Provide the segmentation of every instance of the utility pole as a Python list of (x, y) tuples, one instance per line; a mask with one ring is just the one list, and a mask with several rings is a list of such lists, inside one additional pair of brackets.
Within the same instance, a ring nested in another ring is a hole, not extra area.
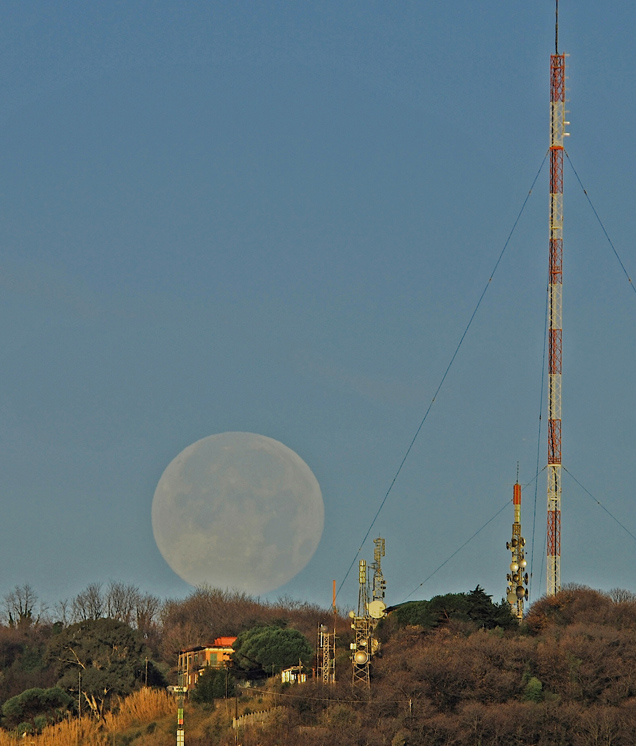
[(178, 712), (176, 738), (176, 746), (184, 746), (185, 742), (184, 719), (184, 697), (186, 689), (184, 682), (183, 670), (180, 668), (179, 675), (178, 698)]
[(333, 655), (332, 670), (332, 683), (336, 683), (336, 641), (337, 637), (336, 633), (337, 629), (337, 613), (336, 598), (337, 594), (335, 578), (332, 582), (332, 599), (333, 621), (333, 640), (332, 651)]

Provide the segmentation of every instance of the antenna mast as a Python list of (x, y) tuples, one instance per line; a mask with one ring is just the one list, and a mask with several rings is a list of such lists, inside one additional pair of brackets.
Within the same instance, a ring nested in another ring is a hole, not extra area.
[(550, 74), (551, 141), (550, 146), (550, 207), (549, 230), (549, 371), (548, 425), (547, 508), (547, 595), (555, 595), (561, 588), (560, 556), (561, 552), (561, 387), (562, 361), (562, 269), (563, 247), (563, 157), (566, 120), (565, 115), (565, 55), (558, 52), (558, 0), (556, 0), (555, 37), (555, 54), (551, 55)]
[(379, 622), (386, 614), (386, 607), (384, 600), (386, 584), (381, 567), (381, 559), (385, 554), (385, 540), (379, 536), (374, 542), (374, 561), (370, 567), (374, 570), (372, 593), (372, 601), (369, 600), (369, 586), (366, 561), (361, 559), (359, 563), (359, 595), (357, 616), (354, 611), (350, 611), (351, 625), (355, 635), (355, 642), (351, 643), (353, 669), (352, 674), (352, 684), (370, 688), (370, 662), (372, 657), (378, 653), (380, 644), (374, 633)]
[(365, 559), (360, 559), (359, 564), (359, 591), (357, 616), (352, 610), (350, 614), (352, 621), (351, 627), (354, 631), (355, 641), (350, 645), (352, 652), (352, 685), (360, 685), (370, 688), (370, 668), (372, 621), (368, 609), (369, 603), (368, 596), (367, 567)]
[(510, 572), (507, 576), (508, 584), (506, 598), (511, 607), (512, 612), (519, 622), (523, 619), (524, 601), (528, 601), (528, 573), (526, 572), (527, 562), (525, 558), (525, 540), (521, 534), (521, 486), (518, 481), (518, 473), (517, 480), (513, 488), (514, 521), (512, 527), (512, 540), (506, 544), (507, 549), (512, 552), (510, 568)]

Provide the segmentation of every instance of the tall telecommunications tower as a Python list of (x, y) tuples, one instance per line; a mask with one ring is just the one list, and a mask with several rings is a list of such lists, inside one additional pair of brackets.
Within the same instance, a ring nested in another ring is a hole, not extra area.
[(558, 41), (558, 0), (556, 0), (555, 53), (551, 55), (550, 76), (551, 107), (550, 176), (549, 261), (549, 347), (548, 446), (547, 487), (547, 595), (554, 595), (561, 590), (560, 564), (561, 544), (561, 387), (562, 361), (562, 269), (563, 247), (563, 157), (566, 120), (565, 115), (565, 54), (559, 54)]

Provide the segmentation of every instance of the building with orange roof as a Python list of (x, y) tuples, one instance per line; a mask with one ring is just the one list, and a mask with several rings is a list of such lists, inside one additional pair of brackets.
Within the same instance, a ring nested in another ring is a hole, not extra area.
[(186, 690), (194, 688), (200, 676), (206, 668), (223, 668), (230, 659), (234, 651), (232, 646), (237, 637), (223, 636), (215, 639), (211, 645), (199, 645), (179, 651), (178, 666), (179, 670), (183, 675), (183, 685)]

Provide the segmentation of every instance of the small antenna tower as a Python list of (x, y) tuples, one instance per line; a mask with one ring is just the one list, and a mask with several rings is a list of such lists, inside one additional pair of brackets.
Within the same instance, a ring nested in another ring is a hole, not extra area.
[(352, 657), (352, 684), (365, 686), (370, 689), (370, 663), (372, 656), (378, 652), (380, 645), (374, 633), (379, 622), (386, 614), (386, 606), (384, 602), (386, 583), (383, 576), (381, 566), (381, 559), (385, 553), (385, 539), (378, 537), (374, 542), (374, 561), (371, 566), (374, 572), (372, 590), (372, 600), (369, 602), (369, 586), (367, 574), (367, 565), (365, 560), (359, 560), (359, 590), (357, 615), (352, 611), (350, 615), (355, 636), (355, 641), (351, 643)]
[(335, 683), (335, 638), (334, 634), (330, 632), (328, 626), (324, 624), (320, 624), (318, 628), (318, 655), (317, 666), (318, 679), (324, 684), (331, 684)]
[(350, 612), (355, 638), (351, 644), (352, 656), (352, 684), (370, 688), (371, 627), (371, 620), (368, 610), (368, 596), (367, 569), (366, 560), (362, 559), (359, 562), (359, 583), (358, 606), (357, 614)]
[(336, 680), (335, 673), (335, 653), (337, 613), (335, 597), (336, 597), (336, 581), (333, 581), (333, 596), (332, 605), (334, 616), (333, 629), (330, 633), (328, 626), (321, 623), (318, 628), (317, 661), (317, 677), (324, 684), (334, 684)]
[(525, 541), (521, 534), (521, 486), (517, 480), (513, 488), (514, 521), (512, 525), (512, 536), (511, 541), (506, 543), (506, 548), (512, 552), (510, 571), (507, 576), (507, 600), (511, 607), (513, 613), (520, 622), (523, 618), (524, 601), (528, 600), (528, 575), (525, 571), (527, 564), (524, 551)]
[(559, 53), (558, 40), (558, 0), (556, 0), (555, 35), (555, 54), (551, 55), (550, 74), (550, 201), (549, 230), (549, 287), (548, 291), (549, 343), (548, 375), (549, 379), (548, 412), (547, 516), (547, 595), (554, 595), (561, 590), (561, 460), (562, 346), (563, 186), (563, 158), (566, 121), (565, 99), (565, 55)]

